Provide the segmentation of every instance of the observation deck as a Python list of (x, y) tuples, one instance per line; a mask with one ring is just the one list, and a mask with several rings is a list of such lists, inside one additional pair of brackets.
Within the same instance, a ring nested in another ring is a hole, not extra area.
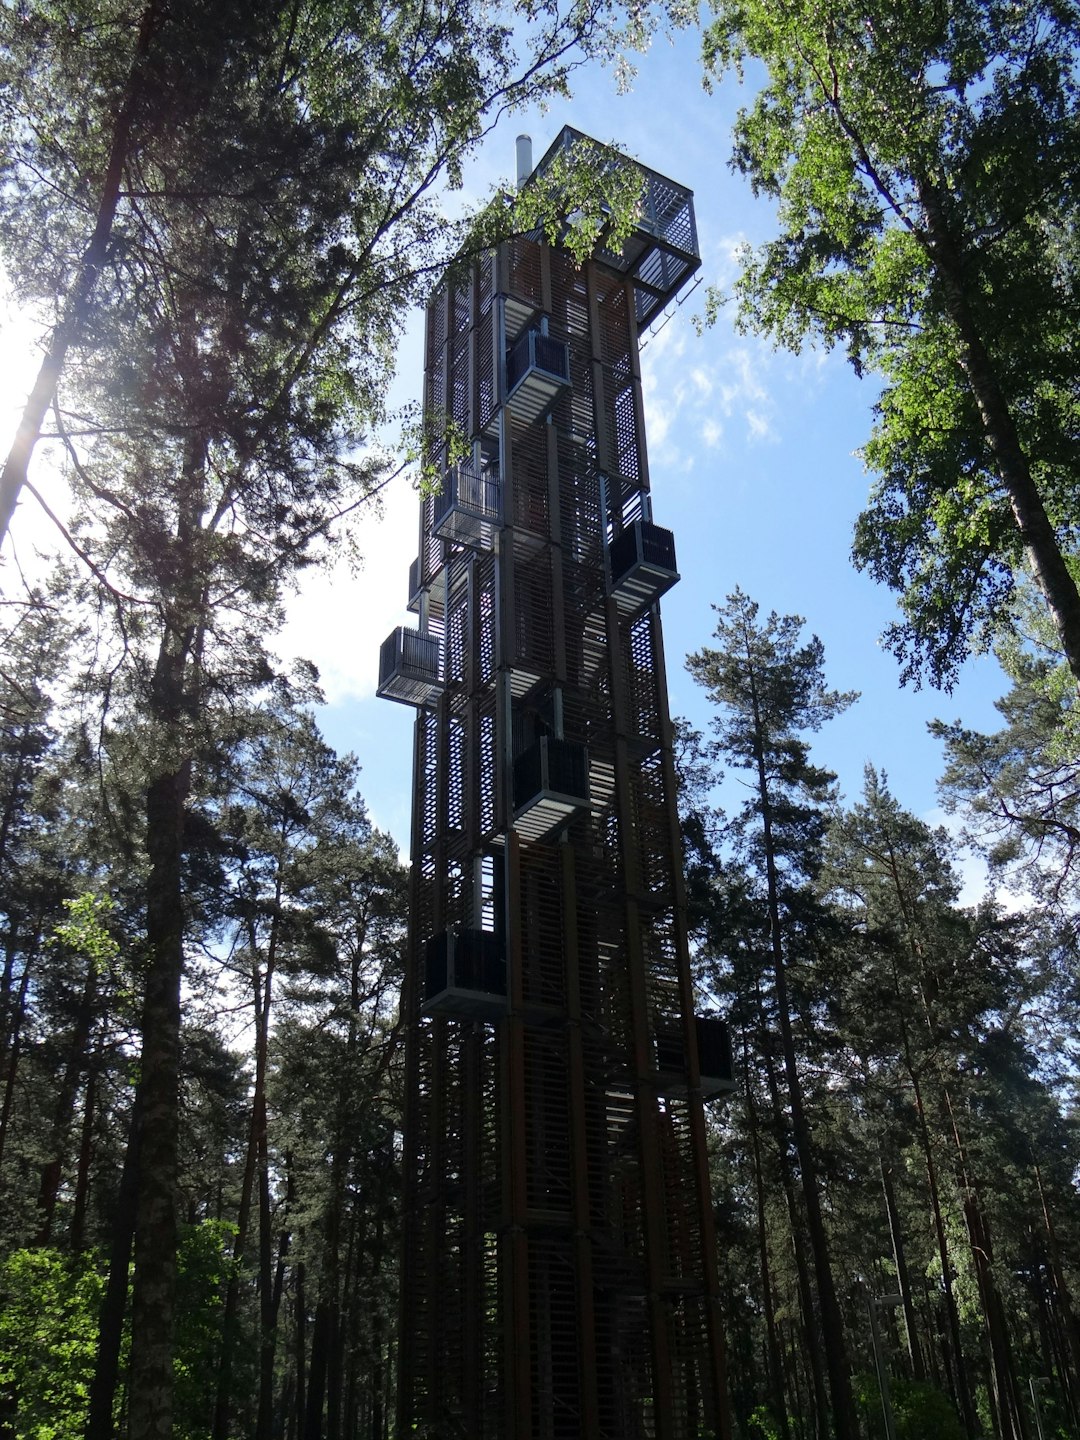
[(523, 333), (508, 351), (506, 363), (506, 396), (516, 416), (529, 425), (546, 415), (561, 393), (570, 386), (568, 345), (536, 329), (529, 329)]
[[(695, 1023), (702, 1097), (706, 1099), (729, 1093), (735, 1088), (731, 1043), (727, 1023), (717, 1017), (696, 1015)], [(685, 1094), (687, 1089), (685, 1044), (681, 1029), (672, 1028), (660, 1031), (656, 1036), (657, 1089), (663, 1095)]]
[(501, 483), (496, 472), (476, 467), (472, 462), (463, 462), (452, 467), (445, 473), (441, 492), (434, 498), (433, 533), (440, 538), (477, 549), (490, 550), (494, 545), (495, 533), (501, 522)]
[(428, 940), (425, 949), (424, 994), (422, 1009), (426, 1014), (443, 1014), (469, 1020), (497, 1020), (507, 1012), (507, 974), (505, 944), (498, 935), (478, 930), (466, 930), (456, 934), (444, 932)]
[(418, 707), (435, 707), (444, 688), (439, 671), (439, 637), (403, 627), (396, 627), (381, 645), (377, 696)]
[[(593, 257), (598, 264), (630, 278), (634, 285), (636, 318), (639, 329), (648, 327), (701, 265), (692, 190), (634, 161), (644, 180), (640, 214), (634, 228), (619, 250), (607, 248), (601, 239)], [(540, 178), (560, 155), (580, 142), (598, 144), (569, 125), (562, 130), (528, 178)]]
[(611, 591), (621, 612), (631, 616), (637, 615), (667, 592), (680, 579), (676, 566), (674, 537), (672, 531), (637, 518), (612, 539), (609, 549)]
[(588, 807), (588, 757), (585, 745), (543, 735), (516, 758), (513, 768), (514, 829), (526, 844), (543, 839), (577, 812)]

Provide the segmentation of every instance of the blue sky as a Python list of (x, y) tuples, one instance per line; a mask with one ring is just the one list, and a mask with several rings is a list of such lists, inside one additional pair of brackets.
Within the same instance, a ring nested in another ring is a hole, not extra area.
[[(645, 345), (643, 356), (647, 430), (655, 519), (674, 531), (681, 581), (661, 603), (672, 710), (704, 728), (710, 707), (683, 667), (685, 653), (710, 642), (713, 604), (739, 585), (767, 610), (800, 614), (824, 643), (830, 684), (863, 692), (861, 700), (814, 741), (814, 758), (838, 772), (845, 795), (857, 797), (866, 761), (885, 769), (901, 803), (933, 819), (941, 748), (925, 731), (935, 715), (989, 728), (998, 722), (992, 702), (1005, 688), (996, 664), (986, 657), (969, 662), (953, 695), (900, 688), (896, 660), (879, 646), (877, 638), (896, 613), (893, 596), (853, 570), (849, 558), (852, 525), (871, 482), (855, 452), (870, 430), (873, 386), (856, 380), (839, 354), (774, 352), (768, 341), (736, 334), (729, 316), (699, 337), (692, 322), (707, 285), (731, 282), (736, 244), (771, 234), (772, 213), (727, 166), (731, 120), (749, 93), (730, 81), (708, 96), (701, 85), (695, 34), (655, 39), (630, 94), (619, 96), (611, 72), (595, 68), (579, 74), (574, 101), (503, 122), (465, 173), (466, 199), (482, 197), (497, 180), (513, 176), (515, 134), (529, 131), (537, 159), (565, 123), (614, 144), (694, 190), (703, 261), (702, 286)], [(389, 496), (384, 521), (365, 530), (363, 573), (316, 577), (299, 597), (282, 649), (296, 648), (320, 664), (330, 702), (319, 718), (332, 745), (356, 753), (363, 767), (361, 786), (374, 818), (408, 850), (413, 713), (408, 708), (374, 698), (378, 644), (396, 623), (414, 622), (404, 609), (408, 564), (417, 551), (417, 498), (403, 480)], [(394, 396), (399, 403), (420, 399), (422, 324), (417, 316), (401, 349)]]
[[(831, 685), (863, 692), (861, 700), (815, 740), (814, 758), (838, 772), (845, 795), (856, 798), (866, 761), (885, 769), (901, 803), (935, 820), (941, 747), (925, 733), (927, 721), (937, 716), (991, 729), (998, 723), (993, 701), (1006, 687), (994, 661), (984, 657), (969, 662), (953, 695), (900, 689), (896, 662), (877, 640), (896, 612), (893, 596), (852, 569), (849, 558), (852, 525), (871, 483), (855, 452), (870, 431), (873, 384), (856, 381), (839, 355), (775, 352), (767, 340), (735, 334), (730, 315), (700, 336), (693, 325), (707, 286), (731, 283), (736, 245), (772, 234), (772, 213), (728, 167), (731, 121), (750, 92), (727, 80), (711, 96), (702, 89), (696, 33), (656, 38), (629, 93), (618, 95), (613, 72), (594, 65), (577, 73), (574, 99), (537, 114), (506, 117), (465, 170), (465, 191), (447, 197), (448, 206), (476, 205), (515, 173), (515, 134), (528, 131), (538, 159), (565, 123), (621, 148), (694, 190), (702, 255), (701, 286), (647, 339), (642, 355), (649, 457), (656, 521), (674, 531), (682, 581), (662, 601), (672, 711), (705, 728), (710, 707), (683, 667), (685, 654), (710, 642), (713, 604), (739, 586), (768, 610), (801, 614), (824, 643)], [(379, 643), (397, 623), (416, 623), (404, 610), (409, 561), (417, 554), (418, 500), (404, 477), (389, 489), (382, 520), (365, 519), (360, 538), (364, 568), (307, 572), (277, 647), (280, 656), (302, 655), (319, 665), (328, 701), (318, 717), (330, 744), (356, 754), (362, 766), (361, 787), (375, 822), (392, 833), (406, 854), (409, 844), (413, 713), (374, 696)], [(10, 309), (0, 316), (0, 416), (12, 430), (25, 393), (28, 354), (34, 353), (34, 328)], [(392, 400), (399, 406), (420, 400), (422, 385), (422, 314), (413, 315), (399, 352)], [(13, 532), (18, 559), (26, 564), (36, 543), (52, 546), (56, 536), (28, 499), (19, 508)], [(41, 447), (33, 475), (56, 509), (64, 510), (63, 483)]]

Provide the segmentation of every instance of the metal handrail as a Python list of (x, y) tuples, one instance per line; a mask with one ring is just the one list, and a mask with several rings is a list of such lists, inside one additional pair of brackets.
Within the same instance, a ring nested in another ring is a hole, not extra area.
[(437, 635), (430, 635), (405, 627), (396, 627), (380, 646), (379, 687), (386, 685), (397, 672), (406, 671), (432, 682), (437, 682), (439, 675), (439, 640)]
[(615, 584), (636, 563), (646, 563), (674, 573), (676, 569), (674, 536), (671, 531), (643, 520), (635, 520), (616, 535), (611, 542), (609, 551), (612, 579)]
[(432, 523), (436, 526), (452, 508), (459, 507), (494, 522), (499, 521), (501, 502), (501, 481), (495, 471), (479, 468), (468, 462), (462, 462), (445, 471), (442, 489), (435, 497)]
[(531, 369), (538, 369), (565, 383), (569, 383), (569, 350), (567, 344), (532, 328), (524, 332), (512, 346), (507, 357), (507, 392), (511, 394)]
[(513, 773), (514, 808), (519, 808), (535, 799), (541, 792), (547, 791), (585, 801), (588, 794), (588, 769), (587, 750), (585, 744), (559, 739), (553, 736), (542, 736), (515, 759)]

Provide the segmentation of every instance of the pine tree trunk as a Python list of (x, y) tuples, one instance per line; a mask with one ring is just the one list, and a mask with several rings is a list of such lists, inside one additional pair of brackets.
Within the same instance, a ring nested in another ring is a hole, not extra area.
[(83, 1098), (83, 1111), (76, 1179), (76, 1184), (70, 1232), (70, 1245), (75, 1252), (81, 1251), (85, 1245), (85, 1224), (88, 1207), (90, 1174), (93, 1155), (93, 1138), (96, 1115), (97, 1074), (98, 1058), (94, 1057), (90, 1062)]
[(962, 1423), (970, 1440), (979, 1433), (962, 1344), (958, 1313), (952, 1279), (952, 1268), (942, 1211), (937, 1172), (919, 1083), (904, 1036), (906, 1062), (916, 1104), (917, 1127), (925, 1166), (934, 1222), (939, 1261), (941, 1266), (947, 1319), (956, 1375), (956, 1383)]
[(247, 1243), (256, 1158), (255, 1119), (253, 1110), (249, 1126), (249, 1135), (232, 1253), (233, 1263), (230, 1273), (223, 1309), (221, 1350), (219, 1360), (211, 1440), (227, 1440), (233, 1401), (232, 1388), (232, 1370), (238, 1327), (241, 1280), (239, 1270)]
[(136, 115), (143, 98), (147, 75), (147, 60), (161, 17), (161, 0), (151, 0), (143, 13), (125, 90), (118, 107), (93, 232), (80, 261), (59, 323), (55, 327), (0, 476), (0, 545), (5, 539), (49, 405), (53, 399), (69, 348), (78, 341), (84, 329), (93, 289), (107, 257)]
[(232, 1386), (232, 1366), (237, 1336), (241, 1279), (239, 1271), (247, 1246), (259, 1148), (258, 1135), (261, 1122), (259, 1111), (259, 1098), (263, 1091), (260, 1068), (261, 994), (256, 974), (254, 982), (254, 1002), (256, 1017), (256, 1073), (235, 1237), (233, 1245), (233, 1264), (226, 1292), (222, 1324), (222, 1339), (212, 1433), (212, 1440), (227, 1440), (233, 1403)]
[(1002, 1440), (1028, 1440), (1025, 1409), (1020, 1399), (1013, 1365), (1007, 1323), (994, 1277), (992, 1247), (989, 1234), (974, 1190), (969, 1188), (964, 1199), (964, 1212), (990, 1347), (992, 1371)]
[(276, 1343), (276, 1312), (272, 1263), (273, 1245), (270, 1187), (267, 1102), (268, 1044), (283, 878), (279, 862), (275, 882), (275, 897), (265, 970), (260, 992), (257, 963), (257, 935), (254, 923), (250, 924), (249, 940), (255, 969), (256, 1041), (256, 1078), (253, 1111), (253, 1131), (256, 1143), (256, 1173), (258, 1193), (259, 1236), (260, 1354), (258, 1404), (255, 1440), (270, 1440), (273, 1416), (273, 1377)]
[(273, 1414), (273, 1377), (276, 1317), (273, 1303), (272, 1224), (270, 1196), (266, 1101), (264, 1093), (259, 1099), (257, 1115), (258, 1158), (257, 1167), (259, 1210), (259, 1287), (260, 1309), (259, 1364), (259, 1393), (255, 1440), (270, 1440)]
[[(808, 1232), (822, 1318), (823, 1343), (832, 1399), (833, 1424), (837, 1440), (858, 1440), (841, 1312), (837, 1300), (821, 1206), (817, 1167), (807, 1120), (792, 1031), (778, 893), (778, 878), (772, 832), (772, 811), (763, 755), (758, 741), (756, 756), (758, 788), (766, 868), (772, 961), (785, 1074), (789, 1098), (793, 1133), (799, 1161)], [(754, 695), (755, 730), (760, 736), (761, 722)]]
[(880, 1159), (880, 1170), (900, 1295), (904, 1314), (908, 1351), (912, 1377), (917, 1381), (924, 1380), (925, 1374), (917, 1335), (915, 1313), (902, 1235), (890, 1168), (882, 1155)]
[(312, 1332), (310, 1361), (308, 1369), (306, 1413), (304, 1427), (304, 1440), (323, 1440), (323, 1421), (330, 1324), (330, 1307), (325, 1299), (321, 1298), (316, 1305), (315, 1318)]
[(139, 1150), (139, 1180), (135, 1222), (130, 1395), (130, 1440), (172, 1440), (173, 1338), (176, 1269), (177, 1221), (180, 998), (183, 963), (182, 842), (189, 774), (186, 767), (155, 777), (147, 791), (147, 848), (150, 864), (147, 882), (147, 944), (149, 959), (143, 1015), (143, 1040), (141, 1056), (142, 1138)]
[(767, 1046), (760, 992), (758, 1002), (761, 1021), (762, 1049), (767, 1081), (777, 1130), (777, 1149), (781, 1178), (787, 1205), (800, 1301), (804, 1322), (804, 1344), (809, 1363), (810, 1377), (814, 1395), (814, 1420), (817, 1440), (828, 1440), (828, 1421), (829, 1409), (825, 1380), (825, 1367), (808, 1268), (803, 1248), (802, 1229), (786, 1145), (786, 1128), (776, 1073)]
[(307, 1370), (306, 1341), (307, 1319), (305, 1286), (306, 1270), (302, 1260), (296, 1268), (295, 1326), (296, 1414), (296, 1440), (307, 1440), (306, 1421), (306, 1378)]
[(947, 312), (955, 327), (960, 341), (960, 362), (968, 380), (1001, 484), (1007, 494), (1017, 532), (1054, 621), (1067, 662), (1076, 682), (1080, 685), (1080, 595), (1032, 475), (1017, 427), (994, 363), (971, 309), (965, 284), (962, 254), (945, 216), (941, 198), (934, 185), (924, 178), (916, 187), (925, 218), (925, 245), (938, 277)]
[(790, 1434), (783, 1385), (783, 1374), (776, 1327), (768, 1251), (764, 1185), (758, 1127), (751, 1086), (748, 1048), (744, 1044), (744, 1069), (746, 1112), (752, 1145), (758, 1232), (759, 1271), (761, 1278), (761, 1296), (766, 1328), (766, 1348), (770, 1397), (772, 1401), (772, 1410), (784, 1440), (789, 1440)]
[(18, 921), (10, 918), (5, 944), (4, 963), (0, 976), (0, 1064), (6, 1061), (14, 1018), (12, 995), (14, 984), (14, 965), (18, 939)]
[(84, 1440), (114, 1440), (113, 1412), (127, 1303), (130, 1261), (133, 1241), (141, 1132), (141, 1099), (137, 1090), (133, 1108), (127, 1145), (118, 1196), (112, 1215), (109, 1273), (99, 1313), (97, 1356), (89, 1394), (87, 1418)]
[(17, 1079), (23, 1024), (25, 1019), (28, 990), (31, 972), (30, 959), (26, 958), (17, 996), (10, 1022), (6, 1072), (2, 1105), (0, 1105), (0, 1164), (1, 1166), (9, 1132)]
[(1046, 1240), (1046, 1254), (1055, 1297), (1054, 1312), (1058, 1318), (1065, 1341), (1067, 1363), (1061, 1368), (1071, 1409), (1075, 1411), (1080, 1390), (1080, 1335), (1070, 1292), (1064, 1273), (1057, 1236), (1043, 1184), (1041, 1170), (1035, 1155), (1030, 1153), (1040, 1201)]
[[(968, 1437), (974, 1437), (979, 1429), (962, 1344), (959, 1320), (952, 1280), (952, 1270), (942, 1212), (936, 1166), (918, 1071), (912, 1052), (909, 1032), (902, 1008), (900, 980), (894, 964), (892, 977), (900, 1018), (900, 1034), (903, 1062), (910, 1081), (915, 1102), (918, 1133), (923, 1154), (931, 1200), (956, 1374), (956, 1382), (962, 1422)], [(936, 1039), (933, 1017), (922, 982), (922, 951), (914, 914), (902, 878), (892, 838), (887, 835), (886, 840), (890, 870), (897, 904), (903, 916), (908, 948), (915, 971), (927, 1029), (932, 1038)]]
[(49, 1146), (51, 1155), (42, 1168), (38, 1197), (39, 1227), (36, 1244), (43, 1247), (50, 1243), (55, 1210), (65, 1163), (68, 1159), (67, 1148), (80, 1078), (89, 1070), (89, 1048), (97, 997), (97, 973), (94, 961), (89, 960), (82, 994), (68, 1046), (63, 1075), (57, 1093), (53, 1114)]

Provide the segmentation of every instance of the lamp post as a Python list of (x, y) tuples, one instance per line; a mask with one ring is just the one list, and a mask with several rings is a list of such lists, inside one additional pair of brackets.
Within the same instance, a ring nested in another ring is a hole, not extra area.
[(1029, 1380), (1038, 1437), (1038, 1440), (1045, 1440), (1039, 1398), (1039, 1392), (1042, 1385), (1048, 1383), (1046, 1377), (1031, 1376)]
[(878, 1307), (894, 1308), (902, 1303), (902, 1297), (897, 1294), (874, 1296), (864, 1280), (864, 1287), (874, 1361), (879, 1386), (886, 1436), (886, 1440), (897, 1440), (896, 1428), (886, 1363), (882, 1345), (877, 1313)]

